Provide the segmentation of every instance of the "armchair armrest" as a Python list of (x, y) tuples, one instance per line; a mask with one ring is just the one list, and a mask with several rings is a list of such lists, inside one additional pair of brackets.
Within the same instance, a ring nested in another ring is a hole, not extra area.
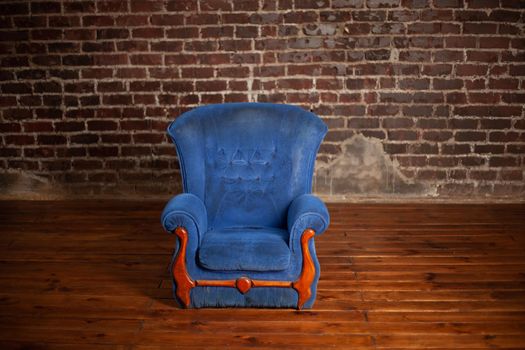
[(322, 234), (326, 229), (328, 227), (330, 218), (326, 205), (316, 196), (309, 194), (304, 194), (293, 200), (288, 210), (287, 223), (290, 236), (290, 246), (294, 251), (296, 246), (295, 242), (298, 242), (304, 230), (310, 228), (314, 230), (316, 235)]
[(185, 227), (188, 231), (192, 231), (192, 227), (195, 226), (200, 242), (200, 239), (207, 229), (207, 211), (204, 204), (200, 198), (190, 193), (183, 193), (172, 198), (166, 205), (161, 216), (161, 222), (165, 230), (169, 232), (173, 232), (179, 226)]

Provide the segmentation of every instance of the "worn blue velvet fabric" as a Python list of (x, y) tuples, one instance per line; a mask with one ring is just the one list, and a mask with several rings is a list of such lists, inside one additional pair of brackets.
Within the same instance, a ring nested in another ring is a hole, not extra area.
[[(288, 246), (288, 231), (283, 229), (267, 227), (243, 228), (235, 227), (237, 228), (211, 230), (206, 233), (199, 250), (199, 261), (202, 266), (211, 270), (222, 270), (235, 271), (239, 270), (260, 271), (278, 271), (286, 269), (290, 263), (290, 250)], [(234, 254), (238, 252), (241, 254)]]
[[(200, 107), (183, 114), (170, 124), (168, 131), (176, 147), (180, 162), (184, 193), (174, 197), (165, 207), (161, 219), (164, 228), (171, 233), (177, 226), (184, 226), (188, 230), (187, 264), (188, 272), (193, 280), (230, 280), (245, 276), (253, 279), (293, 281), (299, 277), (302, 265), (300, 237), (305, 228), (312, 228), (320, 235), (329, 225), (329, 214), (323, 202), (311, 194), (313, 167), (318, 148), (327, 130), (326, 125), (314, 114), (294, 106), (262, 103), (233, 103)], [(243, 295), (236, 288), (214, 287), (194, 287), (191, 292), (191, 307), (296, 307), (298, 294), (291, 288), (253, 288)], [(320, 269), (315, 252), (314, 239), (308, 244), (317, 270), (312, 287), (313, 294), (303, 307), (308, 308), (313, 305)]]

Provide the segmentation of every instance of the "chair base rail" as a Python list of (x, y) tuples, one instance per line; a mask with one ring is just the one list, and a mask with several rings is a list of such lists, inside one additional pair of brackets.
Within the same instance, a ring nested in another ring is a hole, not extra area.
[(178, 238), (180, 246), (173, 267), (172, 273), (176, 283), (176, 295), (184, 307), (189, 307), (191, 301), (190, 296), (191, 289), (197, 286), (216, 287), (229, 287), (236, 288), (240, 293), (245, 294), (252, 288), (263, 287), (294, 288), (298, 295), (297, 309), (301, 309), (306, 302), (311, 296), (311, 285), (315, 276), (315, 266), (309, 250), (309, 241), (315, 234), (314, 229), (308, 229), (304, 230), (301, 236), (302, 262), (302, 269), (299, 278), (295, 281), (284, 281), (262, 280), (252, 279), (248, 277), (244, 276), (234, 280), (192, 280), (187, 271), (186, 264), (186, 254), (188, 235), (187, 230), (183, 227), (177, 227), (174, 232)]

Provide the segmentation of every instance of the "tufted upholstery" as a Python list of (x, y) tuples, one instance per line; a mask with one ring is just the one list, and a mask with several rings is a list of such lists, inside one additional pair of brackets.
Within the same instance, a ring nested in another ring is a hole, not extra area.
[[(300, 236), (293, 233), (307, 224), (316, 226), (318, 235), (328, 226), (328, 213), (323, 203), (311, 195), (305, 199), (298, 199), (311, 192), (314, 161), (321, 141), (327, 131), (326, 125), (313, 114), (295, 106), (258, 103), (233, 103), (199, 107), (180, 116), (169, 126), (168, 131), (176, 147), (180, 162), (185, 194), (177, 196), (167, 206), (163, 213), (162, 220), (165, 228), (170, 231), (184, 222), (199, 232), (190, 234), (188, 265), (189, 272), (194, 276), (205, 279), (235, 278), (249, 274), (252, 278), (292, 280), (301, 272)], [(197, 287), (192, 292), (192, 306), (286, 306), (293, 301), (289, 293), (280, 291), (273, 295), (286, 295), (280, 302), (259, 299), (247, 293), (245, 298), (211, 297), (210, 293), (223, 293), (221, 288), (206, 288), (207, 292)], [(295, 200), (294, 211), (290, 217), (289, 209)], [(217, 301), (210, 304), (200, 298)], [(252, 295), (268, 295), (259, 291)], [(191, 196), (191, 198), (176, 199), (181, 196)], [(316, 256), (313, 260), (318, 267)]]
[(296, 107), (283, 105), (239, 103), (200, 107), (188, 112), (176, 119), (169, 127), (169, 133), (176, 145), (180, 159), (184, 181), (184, 191), (195, 194), (203, 200), (208, 211), (208, 221), (209, 229), (250, 225), (281, 227), (286, 227), (286, 210), (293, 199), (299, 195), (310, 191), (313, 168), (316, 152), (322, 138), (326, 132), (326, 127), (322, 121), (314, 115)]

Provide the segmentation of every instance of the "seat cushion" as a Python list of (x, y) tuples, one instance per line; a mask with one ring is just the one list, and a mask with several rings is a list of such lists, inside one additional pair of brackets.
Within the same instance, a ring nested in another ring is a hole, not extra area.
[(198, 256), (200, 264), (205, 268), (212, 270), (231, 271), (237, 270), (260, 271), (277, 271), (286, 269), (290, 263), (290, 250), (288, 246), (288, 232), (282, 229), (265, 227), (251, 227), (247, 228), (227, 228), (209, 231), (205, 234), (200, 247)]

